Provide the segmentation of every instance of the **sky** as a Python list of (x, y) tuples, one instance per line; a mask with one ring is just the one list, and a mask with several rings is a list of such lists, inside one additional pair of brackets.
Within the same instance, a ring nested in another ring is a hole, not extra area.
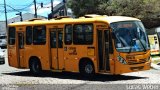
[[(9, 19), (17, 16), (16, 14), (20, 12), (22, 12), (22, 14), (25, 13), (33, 13), (34, 15), (35, 11), (34, 9), (34, 5), (33, 1), (35, 0), (6, 0), (7, 10), (7, 18)], [(46, 16), (46, 18), (51, 11), (51, 0), (36, 0), (37, 4), (37, 15)], [(4, 5), (4, 0), (0, 0), (0, 21), (5, 21)], [(53, 0), (53, 6), (55, 6), (63, 0)], [(41, 9), (41, 4), (39, 3), (43, 3), (43, 7)]]

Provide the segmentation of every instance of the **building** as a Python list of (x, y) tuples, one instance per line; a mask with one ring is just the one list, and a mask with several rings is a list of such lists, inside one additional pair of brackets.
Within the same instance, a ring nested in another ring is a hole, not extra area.
[[(6, 34), (6, 22), (4, 21), (0, 21), (0, 34)], [(34, 18), (34, 14), (30, 13), (24, 13), (26, 14), (22, 14), (22, 16), (23, 22), (25, 20), (29, 20)], [(19, 16), (15, 16), (17, 17), (14, 17), (10, 19), (8, 19), (7, 23), (8, 21), (8, 25), (9, 23), (20, 22), (21, 21), (21, 17)], [(43, 16), (39, 16), (38, 14), (37, 18), (40, 18), (45, 19), (47, 18)]]
[[(68, 1), (66, 0), (62, 0), (62, 2), (58, 4), (55, 6), (54, 5), (53, 12), (54, 13), (50, 13), (48, 16), (48, 19), (50, 19), (57, 16), (65, 16), (67, 13), (67, 16), (74, 17), (72, 12), (71, 9), (67, 8), (66, 2)], [(21, 18), (23, 21), (33, 19), (34, 18), (34, 14), (30, 13), (23, 13), (25, 14), (19, 13), (18, 16), (14, 17), (10, 19), (8, 19), (8, 24), (11, 23), (17, 22), (21, 22)], [(5, 21), (0, 21), (0, 35), (2, 33), (6, 33), (6, 28)], [(47, 17), (37, 15), (37, 18), (47, 19)]]
[[(24, 13), (26, 14), (22, 14), (22, 19), (23, 21), (27, 20), (32, 19), (34, 18), (34, 14), (30, 13)], [(14, 17), (8, 20), (8, 25), (9, 23), (20, 22), (21, 21), (21, 17), (19, 16), (15, 17)], [(43, 16), (39, 16), (38, 14), (37, 18), (40, 18), (45, 19), (47, 18)]]
[(66, 15), (70, 17), (74, 17), (72, 12), (70, 8), (67, 8), (66, 1), (67, 3), (67, 0), (63, 0), (62, 2), (58, 4), (53, 8), (53, 12), (48, 15), (48, 19), (52, 19), (52, 18), (60, 16), (66, 16)]

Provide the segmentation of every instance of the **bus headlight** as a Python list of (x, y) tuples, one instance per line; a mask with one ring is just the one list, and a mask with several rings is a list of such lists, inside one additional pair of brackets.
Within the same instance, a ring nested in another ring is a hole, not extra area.
[(121, 62), (123, 64), (127, 64), (125, 60), (125, 59), (120, 56), (117, 57), (117, 58), (119, 62)]

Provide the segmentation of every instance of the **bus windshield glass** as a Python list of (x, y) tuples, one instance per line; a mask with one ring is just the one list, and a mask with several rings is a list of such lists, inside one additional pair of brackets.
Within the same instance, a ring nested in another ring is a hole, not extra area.
[(117, 50), (117, 51), (122, 52), (138, 52), (145, 51), (149, 49), (149, 44), (147, 35), (145, 29), (143, 25), (140, 21), (121, 21), (123, 22), (119, 22), (111, 23), (111, 27), (113, 31), (113, 34), (115, 38), (114, 40), (115, 42), (115, 46)]

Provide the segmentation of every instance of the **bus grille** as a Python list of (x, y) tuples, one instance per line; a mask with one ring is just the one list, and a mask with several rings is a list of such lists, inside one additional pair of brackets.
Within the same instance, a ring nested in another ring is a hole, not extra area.
[(141, 59), (135, 60), (136, 59), (132, 60), (128, 60), (128, 64), (130, 65), (137, 64), (145, 63), (146, 61), (146, 59)]

